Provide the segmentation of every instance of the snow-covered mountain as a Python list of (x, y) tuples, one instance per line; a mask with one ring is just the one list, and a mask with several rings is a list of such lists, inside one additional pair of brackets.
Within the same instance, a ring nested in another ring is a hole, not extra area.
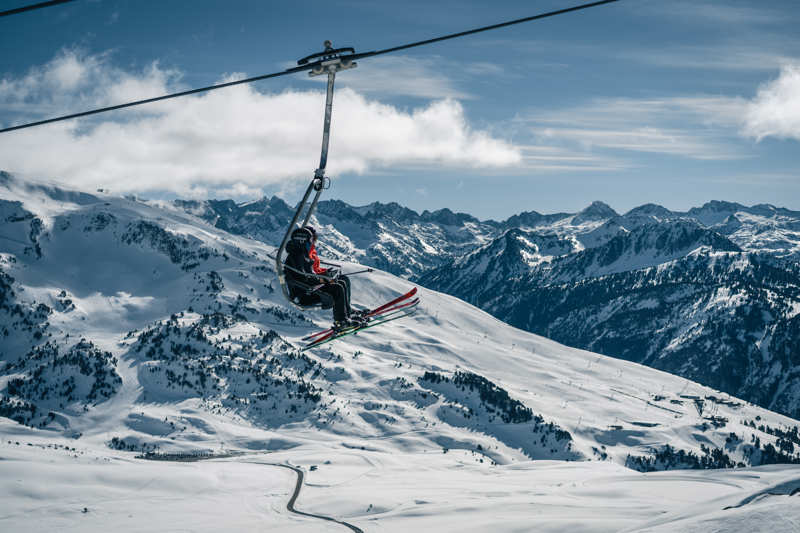
[[(419, 214), (395, 204), (352, 207), (340, 201), (321, 202), (317, 223), (324, 228), (326, 252), (338, 258), (357, 261), (415, 280), (430, 288), (455, 295), (514, 325), (570, 345), (646, 364), (693, 379), (794, 417), (800, 416), (800, 379), (797, 341), (798, 277), (797, 263), (800, 256), (800, 213), (763, 204), (749, 207), (734, 203), (714, 201), (685, 212), (674, 212), (652, 203), (620, 215), (603, 202), (595, 202), (579, 213), (548, 214), (527, 211), (501, 222), (485, 221), (444, 210)], [(293, 211), (278, 198), (240, 205), (217, 201), (176, 203), (219, 227), (276, 245)]]
[[(665, 216), (658, 221), (635, 214), (607, 221), (597, 229), (576, 237), (584, 243), (592, 239), (594, 246), (535, 262), (514, 247), (498, 245), (516, 239), (522, 230), (512, 230), (464, 258), (425, 273), (418, 279), (423, 285), (461, 297), (513, 325), (571, 345), (641, 363), (695, 380), (791, 416), (800, 416), (800, 276), (794, 245), (768, 249), (763, 244), (779, 241), (753, 226), (741, 226), (723, 235), (734, 215), (717, 214), (725, 228), (705, 226), (693, 218)], [(553, 235), (527, 229), (527, 241), (534, 235)], [(591, 239), (599, 231), (603, 232), (603, 238)]]
[[(184, 211), (106, 195), (72, 192), (3, 175), (0, 184), (0, 219), (3, 223), (0, 251), (0, 453), (1, 527), (16, 530), (35, 508), (51, 529), (101, 530), (120, 508), (146, 514), (141, 501), (156, 502), (166, 489), (174, 512), (189, 505), (180, 490), (216, 505), (235, 505), (233, 479), (249, 487), (267, 472), (263, 464), (287, 461), (307, 467), (309, 491), (302, 501), (316, 509), (364, 528), (463, 530), (486, 527), (491, 507), (504, 506), (511, 530), (531, 520), (529, 499), (542, 490), (557, 513), (536, 519), (543, 525), (602, 531), (666, 527), (677, 522), (765, 519), (760, 495), (772, 490), (788, 499), (770, 500), (771, 512), (793, 517), (791, 495), (800, 485), (800, 450), (798, 422), (694, 382), (637, 364), (571, 348), (512, 327), (451, 296), (421, 288), (422, 304), (415, 316), (299, 354), (300, 337), (330, 321), (329, 312), (296, 310), (282, 300), (269, 255), (275, 247), (221, 230)], [(220, 451), (248, 454), (232, 458), (229, 478), (212, 465), (187, 468), (142, 466), (137, 475), (130, 459), (135, 452)], [(736, 474), (680, 474), (703, 497), (643, 497), (633, 483), (666, 488), (675, 478), (640, 476), (639, 471), (741, 467), (784, 464), (744, 470), (746, 482)], [(355, 302), (374, 306), (409, 288), (409, 281), (386, 272), (355, 278)], [(519, 253), (554, 257), (576, 245), (574, 240), (514, 230), (506, 242)], [(274, 503), (252, 520), (279, 528), (342, 527), (334, 523), (294, 521), (280, 513), (280, 490), (259, 488), (243, 499), (249, 508), (265, 507), (250, 499), (265, 493)], [(63, 491), (69, 473), (90, 481)], [(169, 490), (141, 478), (164, 475)], [(205, 531), (219, 526), (219, 517), (193, 527)], [(555, 487), (581, 479), (584, 489)], [(22, 470), (31, 482), (19, 489)], [(620, 513), (619, 508), (637, 507), (634, 513)], [(721, 517), (724, 506), (739, 509)]]
[[(338, 200), (324, 200), (319, 203), (314, 220), (324, 235), (320, 248), (333, 258), (355, 261), (405, 277), (412, 277), (464, 253), (497, 234), (496, 223), (490, 222), (483, 223), (470, 216), (445, 209), (420, 214), (394, 203), (386, 204), (376, 203), (356, 208)], [(279, 244), (295, 211), (278, 197), (238, 205), (231, 201), (175, 201), (174, 206), (200, 217), (217, 227), (238, 235), (250, 237), (272, 245)]]
[[(713, 201), (685, 212), (674, 212), (654, 204), (644, 204), (620, 216), (608, 205), (597, 201), (578, 213), (541, 214), (534, 211), (520, 213), (500, 222), (492, 220), (481, 221), (469, 215), (444, 209), (420, 214), (396, 203), (384, 204), (378, 202), (357, 208), (339, 200), (323, 200), (319, 204), (315, 221), (325, 233), (323, 246), (329, 254), (341, 259), (355, 260), (409, 278), (415, 278), (432, 269), (455, 261), (502, 236), (508, 229), (519, 229), (572, 241), (572, 247), (560, 255), (602, 245), (618, 235), (643, 226), (654, 228), (662, 224), (691, 223), (727, 238), (743, 250), (795, 261), (800, 257), (800, 212), (763, 204), (749, 207), (734, 203)], [(295, 210), (278, 197), (240, 204), (227, 200), (189, 201), (177, 200), (173, 206), (202, 218), (216, 227), (270, 244), (279, 242)]]

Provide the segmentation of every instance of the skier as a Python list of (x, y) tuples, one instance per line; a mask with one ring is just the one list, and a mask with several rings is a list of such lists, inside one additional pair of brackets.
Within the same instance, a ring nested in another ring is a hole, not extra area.
[(292, 300), (301, 306), (313, 306), (321, 303), (323, 309), (333, 308), (334, 330), (338, 331), (348, 328), (363, 325), (364, 321), (363, 312), (353, 310), (350, 305), (351, 285), (349, 278), (336, 269), (322, 267), (315, 246), (317, 238), (316, 230), (310, 226), (294, 229), (286, 248), (288, 255), (284, 264), (284, 271)]

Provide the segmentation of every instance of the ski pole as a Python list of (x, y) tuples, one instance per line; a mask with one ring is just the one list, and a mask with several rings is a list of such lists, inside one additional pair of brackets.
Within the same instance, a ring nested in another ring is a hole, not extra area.
[(365, 273), (370, 273), (374, 271), (373, 269), (369, 268), (366, 269), (354, 272), (343, 274), (344, 275), (350, 276)]

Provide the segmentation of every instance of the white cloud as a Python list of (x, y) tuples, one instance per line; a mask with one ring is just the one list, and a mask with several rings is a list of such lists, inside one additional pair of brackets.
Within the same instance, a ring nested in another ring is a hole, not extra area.
[[(24, 174), (54, 178), (87, 188), (104, 187), (117, 192), (170, 191), (181, 195), (200, 196), (219, 191), (241, 195), (298, 178), (307, 180), (318, 163), (324, 102), (322, 91), (288, 91), (278, 94), (261, 94), (249, 86), (237, 86), (196, 96), (190, 96), (102, 116), (105, 122), (65, 122), (2, 134), (0, 141), (0, 168)], [(515, 167), (523, 159), (520, 150), (509, 142), (470, 127), (459, 102), (451, 99), (438, 100), (416, 109), (404, 110), (369, 99), (349, 88), (336, 91), (328, 166), (330, 175), (409, 165), (447, 166), (457, 168)], [(0, 85), (0, 108), (39, 113), (67, 112), (176, 91), (179, 74), (153, 65), (138, 73), (124, 72), (111, 66), (106, 56), (85, 56), (69, 51), (19, 79), (4, 79)]]
[[(377, 93), (381, 95), (394, 95), (433, 99), (451, 98), (456, 99), (471, 99), (471, 95), (456, 87), (448, 76), (443, 73), (442, 69), (446, 62), (436, 57), (419, 58), (420, 57), (399, 56), (387, 56), (370, 59), (369, 68), (358, 67), (337, 78), (337, 85), (351, 88), (362, 93)], [(327, 82), (324, 76), (315, 77), (314, 81)]]
[(600, 154), (587, 150), (583, 147), (557, 146), (551, 143), (562, 144), (562, 141), (539, 136), (535, 141), (539, 144), (534, 145), (522, 146), (523, 164), (527, 173), (540, 173), (550, 174), (556, 172), (603, 172), (624, 170), (632, 167), (631, 163), (622, 160), (605, 154)]
[(548, 161), (562, 169), (594, 169), (629, 168), (634, 164), (623, 155), (638, 152), (669, 155), (698, 160), (734, 160), (755, 156), (753, 144), (742, 142), (747, 138), (762, 139), (769, 136), (800, 141), (800, 64), (783, 66), (778, 78), (763, 84), (752, 101), (742, 97), (702, 95), (653, 98), (609, 98), (595, 99), (586, 104), (565, 109), (530, 113), (517, 119), (518, 124), (530, 130), (543, 151), (531, 154), (529, 148), (523, 148), (524, 162), (531, 168), (548, 169)]
[(52, 68), (48, 71), (52, 78), (49, 82), (53, 85), (67, 90), (73, 90), (78, 87), (85, 78), (89, 65), (85, 65), (73, 54), (68, 54), (63, 56), (57, 61), (53, 62)]
[(756, 96), (747, 106), (743, 131), (748, 135), (760, 140), (769, 136), (780, 138), (800, 140), (800, 64), (783, 66), (778, 78), (763, 84), (759, 89)]
[[(660, 42), (655, 46), (639, 46), (624, 50), (613, 50), (614, 56), (660, 67), (698, 69), (705, 71), (727, 71), (735, 73), (746, 71), (766, 71), (778, 68), (799, 51), (795, 28), (800, 20), (797, 9), (781, 6), (774, 2), (756, 2), (745, 0), (672, 0), (668, 2), (651, 1), (627, 3), (628, 9), (646, 17), (641, 22), (646, 28), (655, 23), (675, 27), (676, 23), (683, 27), (685, 35), (681, 41)], [(696, 31), (688, 31), (693, 25)]]
[(564, 146), (590, 153), (598, 149), (665, 154), (700, 160), (714, 160), (737, 159), (743, 157), (742, 151), (731, 145), (731, 140), (735, 137), (744, 103), (743, 99), (724, 97), (696, 96), (641, 99), (625, 98), (597, 99), (587, 104), (568, 109), (533, 114), (522, 119), (541, 143), (553, 146)]
[(774, 50), (769, 50), (765, 43), (746, 45), (725, 43), (718, 45), (680, 45), (672, 46), (667, 49), (636, 49), (628, 50), (617, 53), (617, 57), (659, 67), (732, 71), (767, 71), (776, 69), (789, 61), (789, 56), (783, 51), (777, 51), (774, 43), (769, 43)]
[(644, 2), (631, 4), (630, 8), (662, 19), (668, 17), (680, 19), (685, 22), (690, 22), (702, 25), (710, 24), (747, 26), (776, 24), (786, 20), (786, 14), (774, 10), (767, 6), (761, 5), (754, 7), (746, 3), (722, 3), (718, 1), (705, 2), (696, 0), (683, 1), (673, 0), (669, 2)]
[[(111, 65), (111, 54), (87, 55), (78, 49), (64, 49), (50, 61), (42, 66), (32, 68), (27, 74), (18, 78), (4, 77), (0, 82), (0, 110), (26, 114), (41, 115), (65, 114), (76, 110), (111, 105), (134, 99), (142, 99), (164, 94), (168, 87), (173, 90), (179, 89), (180, 73), (174, 70), (163, 69), (155, 62), (146, 67), (142, 72), (126, 72)], [(152, 107), (141, 108), (142, 112), (152, 112)]]
[[(800, 50), (800, 45), (792, 33), (788, 36), (780, 32), (753, 31), (742, 34), (735, 33), (718, 41), (698, 43), (643, 43), (639, 46), (620, 48), (618, 43), (558, 41), (496, 39), (481, 44), (485, 46), (493, 46), (525, 55), (525, 66), (529, 68), (555, 70), (569, 68), (571, 64), (584, 61), (588, 57), (620, 64), (632, 62), (654, 67), (676, 69), (697, 69), (736, 74), (744, 72), (757, 72), (772, 71), (792, 61)], [(507, 77), (514, 74), (513, 65), (506, 67), (502, 76)], [(554, 62), (553, 58), (560, 58), (562, 62)]]

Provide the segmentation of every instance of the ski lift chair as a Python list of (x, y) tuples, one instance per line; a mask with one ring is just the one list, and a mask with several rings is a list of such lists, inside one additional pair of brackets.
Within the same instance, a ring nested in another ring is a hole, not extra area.
[[(289, 302), (301, 308), (315, 308), (330, 309), (334, 306), (333, 298), (320, 290), (330, 277), (303, 271), (303, 253), (307, 253), (306, 243), (310, 241), (311, 235), (306, 228), (314, 212), (322, 192), (330, 186), (330, 180), (325, 175), (328, 152), (335, 76), (338, 71), (355, 68), (357, 64), (346, 56), (355, 52), (352, 48), (334, 49), (330, 41), (324, 41), (325, 50), (302, 59), (298, 61), (298, 65), (305, 65), (312, 59), (323, 58), (311, 71), (309, 76), (326, 75), (328, 79), (327, 88), (320, 163), (292, 219), (274, 258), (279, 282), (284, 295)], [(288, 253), (287, 260), (283, 261), (284, 251)], [(305, 211), (305, 218), (301, 218)]]
[[(290, 240), (286, 244), (287, 257), (283, 266), (285, 279), (289, 294), (289, 298), (292, 303), (302, 308), (311, 309), (316, 308), (329, 309), (334, 306), (333, 296), (320, 290), (328, 278), (323, 275), (307, 273), (302, 270), (304, 259), (307, 255), (311, 244), (311, 232), (306, 228), (297, 228), (292, 232)], [(320, 283), (313, 284), (305, 282), (315, 279)], [(303, 281), (296, 278), (293, 274), (301, 276)]]

